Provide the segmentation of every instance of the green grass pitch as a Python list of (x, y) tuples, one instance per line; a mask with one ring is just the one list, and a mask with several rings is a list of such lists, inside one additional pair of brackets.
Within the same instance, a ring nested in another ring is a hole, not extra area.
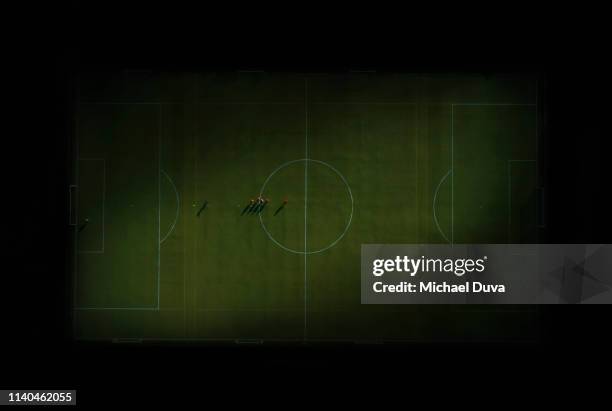
[[(360, 246), (370, 243), (537, 243), (537, 150), (538, 134), (537, 81), (531, 78), (442, 75), (430, 76), (366, 73), (339, 74), (209, 73), (128, 72), (112, 74), (82, 74), (75, 118), (73, 228), (74, 331), (77, 339), (116, 339), (226, 341), (394, 341), (536, 339), (537, 313), (534, 308), (453, 306), (377, 306), (360, 304)], [(249, 201), (261, 194), (270, 201), (260, 214), (242, 213)], [(197, 215), (206, 200), (209, 204)]]

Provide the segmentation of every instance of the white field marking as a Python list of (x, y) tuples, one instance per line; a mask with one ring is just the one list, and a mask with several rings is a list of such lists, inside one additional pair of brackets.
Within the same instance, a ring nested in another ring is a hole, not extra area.
[[(75, 113), (74, 120), (74, 140), (75, 138), (74, 163), (75, 183), (79, 183), (79, 160), (78, 162), (79, 154), (79, 108), (78, 104), (79, 100), (79, 78), (77, 74), (76, 80), (75, 97), (76, 103), (74, 109)], [(73, 310), (77, 306), (78, 264), (78, 191), (77, 193), (77, 200), (75, 203), (75, 216), (77, 223), (74, 227), (73, 232), (73, 240), (74, 244), (73, 246), (74, 258), (73, 265), (74, 263), (72, 306)], [(72, 328), (73, 336), (77, 337), (77, 323), (74, 312), (72, 314), (73, 326)]]
[[(266, 179), (260, 191), (260, 195), (262, 195), (269, 180), (281, 169), (291, 164), (302, 161), (307, 161), (324, 165), (328, 167), (338, 175), (344, 183), (347, 188), (351, 202), (351, 211), (350, 216), (344, 231), (337, 239), (326, 247), (313, 251), (308, 251), (307, 254), (316, 254), (327, 250), (336, 245), (344, 236), (348, 230), (351, 224), (354, 211), (354, 199), (348, 182), (340, 172), (328, 163), (318, 160), (301, 158), (303, 159), (292, 160), (282, 164), (273, 171)], [(286, 251), (298, 254), (303, 254), (305, 251), (291, 249), (283, 245), (276, 240), (267, 229), (260, 214), (259, 216), (260, 224), (268, 237), (272, 241), (278, 246)]]
[(157, 311), (159, 310), (155, 307), (77, 307), (73, 308), (77, 311), (96, 310), (122, 310), (143, 311)]
[[(293, 101), (200, 101), (196, 104), (211, 105), (264, 105), (268, 104), (273, 105), (301, 105), (301, 102)], [(113, 101), (91, 102), (84, 101), (77, 104), (82, 105), (170, 105), (191, 104), (190, 102), (182, 101), (139, 102), (125, 102)], [(447, 105), (476, 106), (536, 106), (538, 103), (469, 103), (437, 102), (423, 102), (420, 104), (429, 105)], [(333, 104), (368, 105), (415, 105), (420, 103), (414, 102), (403, 102), (391, 101), (387, 102), (381, 101), (355, 102), (339, 101), (330, 101), (326, 102), (311, 102), (311, 104)]]
[[(536, 162), (536, 182), (538, 186), (538, 191), (541, 190), (540, 185), (539, 159), (540, 142), (539, 119), (539, 81), (540, 80), (536, 79), (536, 91), (535, 96), (536, 100), (535, 115), (536, 141), (535, 145), (536, 147), (535, 154)], [(541, 220), (538, 225), (539, 228), (545, 228), (544, 217), (542, 213)], [(540, 193), (538, 193), (538, 210), (541, 210), (541, 200)], [(538, 219), (535, 220), (538, 221)]]
[(115, 101), (89, 102), (85, 101), (83, 102), (79, 102), (79, 105), (160, 105), (167, 104), (165, 105), (178, 104), (187, 104), (182, 102), (121, 102)]
[(260, 345), (264, 343), (264, 339), (255, 339), (247, 338), (249, 339), (241, 338), (237, 338), (239, 339), (234, 339), (234, 343), (238, 345), (238, 344), (242, 345), (246, 344), (247, 345), (251, 344), (256, 345)]
[(356, 102), (336, 101), (331, 101), (327, 102), (313, 102), (310, 104), (317, 105), (417, 105), (417, 102)]
[(451, 105), (451, 242), (450, 240), (451, 247), (454, 243), (454, 105)]
[(105, 247), (105, 209), (106, 187), (106, 163), (104, 159), (103, 161), (103, 191), (102, 196), (103, 194), (102, 203), (103, 201), (102, 208), (102, 250), (104, 253)]
[(302, 102), (284, 101), (246, 101), (242, 102), (238, 101), (220, 101), (216, 102), (212, 101), (202, 101), (197, 103), (203, 105), (302, 105)]
[[(78, 253), (83, 254), (105, 254), (105, 203), (106, 181), (106, 163), (104, 158), (78, 158), (78, 161), (102, 161), (103, 165), (103, 174), (102, 197), (102, 246), (100, 250), (77, 250)], [(78, 226), (78, 212), (77, 213), (77, 228)], [(78, 197), (76, 202), (78, 211)], [(78, 233), (78, 227), (77, 230)]]
[[(75, 215), (75, 219), (73, 223), (73, 217), (72, 213), (73, 209), (73, 193), (72, 195), (73, 188), (76, 193), (78, 186), (74, 184), (70, 184), (72, 185), (69, 185), (69, 226), (74, 226), (78, 225), (78, 221), (76, 219), (76, 212)], [(75, 196), (75, 208), (76, 206), (76, 194)]]
[(445, 106), (449, 105), (460, 106), (537, 106), (533, 103), (464, 103), (442, 102), (423, 102), (419, 103), (415, 102), (383, 102), (379, 101), (367, 102), (358, 102), (336, 101), (331, 101), (327, 102), (313, 102), (310, 104), (317, 105), (386, 105), (418, 105), (435, 106), (440, 105)]
[(532, 103), (452, 103), (451, 106), (451, 169), (452, 173), (451, 180), (451, 245), (454, 244), (454, 107), (457, 106), (526, 106), (535, 106), (537, 109), (537, 105)]
[[(301, 102), (289, 101), (246, 101), (242, 102), (238, 101), (200, 101), (195, 104), (208, 105), (301, 105)], [(172, 105), (191, 104), (193, 103), (177, 101), (175, 102), (169, 101), (165, 101), (163, 102), (80, 102), (79, 105)]]
[[(304, 103), (293, 101), (204, 101), (200, 101), (196, 104), (209, 105), (300, 105)], [(78, 105), (169, 105), (192, 104), (188, 102), (174, 101), (152, 102), (116, 102), (110, 101), (108, 102), (79, 102)], [(536, 106), (536, 103), (471, 103), (435, 102), (422, 102), (423, 105), (445, 105), (468, 106)], [(384, 102), (377, 101), (371, 102), (357, 102), (335, 101), (327, 102), (312, 102), (311, 104), (320, 105), (338, 105), (342, 104), (353, 105), (415, 105), (420, 103), (414, 102), (394, 102), (396, 101)]]
[[(104, 254), (105, 231), (104, 227), (105, 205), (106, 179), (106, 175), (105, 158), (78, 158), (78, 161), (103, 161), (104, 166), (103, 189), (103, 219), (102, 217), (103, 225), (103, 246), (102, 250), (88, 251), (77, 251), (77, 254)], [(75, 310), (159, 310), (159, 306), (155, 307), (134, 308), (128, 307), (76, 307), (76, 295), (75, 298), (75, 304), (73, 304)], [(158, 288), (159, 286), (160, 269), (159, 267), (160, 251), (158, 247)], [(76, 293), (76, 272), (75, 270), (75, 295)], [(78, 219), (78, 200), (76, 204), (77, 214)], [(159, 292), (157, 297), (159, 302)], [(78, 233), (78, 227), (75, 231)]]
[(452, 170), (449, 170), (445, 176), (443, 176), (438, 185), (435, 191), (434, 196), (432, 210), (433, 208), (433, 215), (434, 221), (438, 230), (442, 236), (446, 241), (450, 243), (450, 241), (444, 233), (441, 228), (438, 221), (436, 211), (436, 204), (438, 192), (442, 184), (450, 174), (451, 174)]
[[(200, 134), (200, 123), (198, 113), (200, 102), (198, 101), (199, 95), (199, 75), (195, 75), (195, 87), (194, 104), (196, 108), (194, 113), (195, 133), (193, 137), (194, 168), (193, 181), (193, 192), (195, 195), (194, 201), (199, 201), (200, 197), (198, 191), (199, 187), (198, 172), (198, 160), (199, 154), (198, 149), (198, 145)], [(193, 237), (193, 262), (190, 277), (193, 283), (191, 294), (193, 303), (191, 307), (191, 312), (193, 312), (194, 307), (198, 307), (198, 295), (197, 290), (202, 284), (197, 282), (198, 277), (198, 252), (198, 238), (199, 230), (195, 230)], [(197, 324), (197, 319), (195, 315), (192, 315), (191, 319), (192, 329), (194, 329)], [(184, 299), (186, 305), (186, 296)]]
[(178, 220), (180, 207), (180, 200), (178, 190), (170, 176), (163, 170), (161, 171), (168, 180), (172, 185), (175, 192), (177, 206), (176, 207), (175, 218), (169, 230), (166, 234), (161, 240), (160, 242), (163, 243), (173, 231)]
[[(199, 308), (195, 311), (202, 312), (229, 312), (233, 311), (242, 312), (303, 312), (303, 307), (295, 308), (226, 308), (220, 307), (218, 308)], [(348, 310), (344, 312), (349, 312)]]
[(536, 104), (534, 103), (452, 103), (452, 105), (457, 106), (536, 106)]
[(103, 311), (115, 310), (128, 311), (157, 311), (174, 312), (183, 311), (183, 308), (179, 308), (175, 307), (159, 309), (159, 310), (155, 307), (74, 307), (74, 311), (92, 311), (96, 310)]
[(307, 332), (307, 250), (307, 209), (308, 187), (308, 81), (306, 78), (304, 82), (305, 99), (304, 103), (305, 111), (305, 156), (304, 167), (305, 175), (304, 188), (305, 192), (304, 207), (304, 338), (306, 338)]
[(157, 302), (156, 309), (159, 310), (160, 308), (160, 292), (161, 250), (161, 170), (161, 144), (163, 128), (163, 115), (162, 106), (160, 103), (159, 107), (158, 136), (158, 242), (157, 275)]
[[(158, 300), (158, 305), (154, 307), (76, 307), (76, 294), (77, 286), (78, 264), (78, 254), (87, 252), (78, 252), (78, 226), (75, 226), (75, 270), (74, 287), (73, 310), (131, 310), (154, 311), (160, 311), (159, 302), (159, 291), (157, 296)], [(105, 161), (104, 159), (96, 158), (79, 158), (78, 120), (78, 116), (75, 115), (77, 124), (76, 129), (76, 155), (75, 168), (77, 183), (79, 176), (78, 170), (79, 172), (78, 164), (79, 160), (100, 160)], [(158, 271), (157, 275), (158, 279), (158, 291), (159, 289), (160, 267), (159, 263), (160, 259), (160, 253), (159, 240), (158, 243)], [(161, 127), (160, 130), (158, 140), (158, 157), (161, 156)], [(76, 208), (77, 222), (78, 220), (79, 205), (77, 200), (76, 204)], [(105, 166), (104, 166), (104, 193), (106, 189)], [(159, 239), (159, 202), (158, 204), (158, 241)], [(158, 103), (146, 103), (149, 104), (158, 104), (161, 111), (161, 105)], [(160, 179), (158, 174), (158, 189)], [(158, 162), (161, 164), (161, 159), (159, 157)], [(74, 332), (76, 332), (76, 320), (75, 323), (75, 328)], [(117, 103), (120, 104), (131, 104), (129, 103)], [(159, 189), (158, 191), (158, 201), (159, 199)], [(160, 166), (158, 170), (162, 170)], [(92, 252), (96, 254), (100, 252)]]
[(419, 219), (419, 182), (419, 143), (419, 105), (417, 104), (414, 109), (415, 115), (415, 150), (414, 148), (415, 154), (415, 195), (416, 203), (415, 212), (416, 216), (415, 220), (416, 228), (416, 233), (417, 243), (419, 240)]
[[(271, 308), (273, 307), (265, 308), (258, 307), (256, 308), (236, 308), (221, 307), (217, 308), (199, 308), (194, 311), (201, 312), (273, 312), (302, 313), (303, 309), (302, 307), (288, 308)], [(333, 308), (331, 309), (311, 309), (310, 312), (331, 313), (350, 313), (355, 311), (349, 308)], [(396, 310), (384, 311), (387, 312), (392, 312), (401, 313), (406, 311)], [(179, 311), (178, 307), (175, 311)], [(163, 309), (164, 311), (170, 309)]]
[[(156, 307), (76, 307), (76, 296), (75, 298), (74, 310), (142, 310), (159, 311), (159, 305)], [(104, 226), (105, 200), (106, 182), (106, 178), (105, 159), (101, 158), (79, 158), (77, 162), (82, 160), (91, 161), (103, 161), (104, 163), (103, 195), (103, 228)], [(104, 254), (104, 228), (103, 230), (103, 249), (95, 251), (78, 251), (78, 254)], [(158, 279), (158, 291), (159, 289), (159, 283), (160, 271), (159, 267), (160, 251), (158, 247), (158, 271), (157, 275)], [(75, 273), (75, 288), (76, 286), (76, 271)], [(159, 303), (159, 290), (158, 292), (158, 305)], [(77, 203), (77, 211), (78, 209), (78, 201)], [(78, 228), (76, 231), (78, 232)]]
[[(510, 234), (511, 230), (512, 203), (511, 198), (511, 164), (515, 162), (532, 162), (536, 163), (536, 171), (537, 169), (537, 160), (527, 159), (517, 159), (513, 160), (507, 160), (508, 167), (507, 165), (508, 177), (508, 230), (507, 235), (508, 239), (507, 240), (509, 244), (511, 239), (510, 237), (512, 235)], [(537, 213), (537, 208), (536, 211)]]
[[(451, 186), (451, 246), (454, 242), (454, 107), (457, 106), (517, 106), (536, 107), (536, 120), (537, 122), (537, 97), (535, 104), (531, 103), (455, 103), (451, 104), (451, 169), (452, 173)], [(537, 124), (536, 122), (536, 152), (537, 154)], [(535, 160), (508, 160), (511, 161), (537, 161)], [(508, 236), (510, 229), (510, 223), (508, 223)]]
[[(293, 338), (267, 338), (240, 338), (239, 341), (262, 341), (262, 343), (269, 342), (299, 342), (322, 343), (337, 342), (358, 344), (377, 344), (405, 342), (434, 343), (439, 343), (439, 339), (407, 338), (362, 339), (348, 338), (309, 338), (305, 339), (297, 337)], [(80, 341), (110, 341), (114, 343), (134, 343), (136, 339), (140, 342), (149, 341), (171, 341), (180, 342), (184, 341), (207, 342), (237, 342), (236, 337), (219, 337), (215, 338), (211, 337), (141, 337), (76, 337)], [(504, 312), (529, 312), (524, 310), (504, 310)], [(490, 342), (490, 340), (476, 338), (474, 341)], [(492, 312), (489, 310), (473, 310), (473, 312)], [(529, 342), (533, 342), (532, 338), (519, 341)], [(458, 339), (452, 341), (459, 342), (465, 342), (465, 340)], [(405, 313), (405, 311), (387, 311), (390, 312)]]

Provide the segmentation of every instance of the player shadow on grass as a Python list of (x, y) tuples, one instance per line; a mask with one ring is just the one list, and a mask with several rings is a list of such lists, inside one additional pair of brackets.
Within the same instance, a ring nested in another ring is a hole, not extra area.
[(275, 212), (273, 215), (275, 216), (281, 212), (285, 207), (286, 204), (282, 204)]
[(200, 217), (200, 215), (206, 208), (208, 204), (208, 203), (207, 199), (203, 204), (199, 211), (197, 213), (197, 217)]
[(250, 203), (242, 210), (241, 215), (241, 216), (248, 212), (253, 205), (254, 204)]
[(248, 211), (248, 214), (254, 214), (258, 208), (259, 206), (260, 205), (256, 202), (254, 202), (250, 207)]
[(242, 210), (241, 215), (241, 216), (245, 214), (252, 214), (254, 211), (258, 206), (259, 205), (255, 202), (251, 201), (250, 203), (246, 205), (246, 207)]
[(241, 216), (248, 213), (249, 214), (261, 214), (265, 208), (269, 201), (267, 199), (266, 201), (260, 202), (259, 201), (255, 202), (251, 201), (242, 211)]

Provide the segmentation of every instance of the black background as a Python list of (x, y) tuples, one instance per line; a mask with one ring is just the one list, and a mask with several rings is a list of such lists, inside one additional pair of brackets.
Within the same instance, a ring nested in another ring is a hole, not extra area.
[[(451, 9), (446, 13), (418, 10), (365, 11), (360, 17), (345, 10), (315, 10), (312, 5), (294, 5), (267, 10), (235, 4), (228, 12), (209, 5), (190, 10), (165, 10), (167, 5), (147, 3), (130, 7), (74, 4), (37, 10), (12, 38), (15, 51), (5, 97), (11, 108), (3, 143), (4, 195), (7, 254), (2, 276), (3, 301), (1, 341), (0, 388), (76, 388), (80, 405), (112, 405), (117, 398), (132, 402), (191, 401), (210, 407), (210, 397), (224, 394), (227, 406), (240, 402), (270, 401), (290, 392), (295, 395), (289, 407), (322, 394), (346, 392), (346, 400), (380, 399), (380, 392), (392, 393), (401, 401), (404, 396), (382, 387), (397, 385), (407, 395), (417, 386), (440, 392), (468, 381), (481, 394), (500, 391), (507, 396), (525, 395), (523, 390), (535, 390), (559, 400), (576, 393), (578, 383), (596, 384), (591, 369), (607, 370), (610, 354), (610, 306), (542, 306), (541, 342), (530, 344), (490, 343), (453, 343), (370, 346), (347, 345), (297, 346), (203, 346), (187, 344), (164, 346), (75, 343), (71, 336), (69, 253), (70, 231), (66, 219), (72, 113), (76, 71), (86, 69), (226, 70), (258, 68), (274, 71), (344, 71), (357, 68), (384, 71), (434, 72), (533, 73), (540, 75), (544, 114), (540, 152), (545, 184), (546, 228), (542, 243), (610, 243), (611, 210), (609, 197), (610, 129), (610, 78), (600, 14), (595, 10), (522, 9), (466, 10), (468, 18)], [(556, 391), (541, 389), (552, 382)]]

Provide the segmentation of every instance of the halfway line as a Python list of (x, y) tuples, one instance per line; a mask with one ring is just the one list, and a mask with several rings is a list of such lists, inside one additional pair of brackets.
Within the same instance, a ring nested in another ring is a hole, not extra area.
[(304, 87), (305, 95), (305, 99), (304, 103), (305, 107), (305, 159), (304, 164), (305, 178), (304, 182), (305, 188), (304, 211), (304, 339), (306, 339), (307, 333), (307, 200), (308, 192), (307, 188), (308, 184), (308, 115), (308, 89), (307, 91), (308, 83), (306, 78), (305, 80)]

